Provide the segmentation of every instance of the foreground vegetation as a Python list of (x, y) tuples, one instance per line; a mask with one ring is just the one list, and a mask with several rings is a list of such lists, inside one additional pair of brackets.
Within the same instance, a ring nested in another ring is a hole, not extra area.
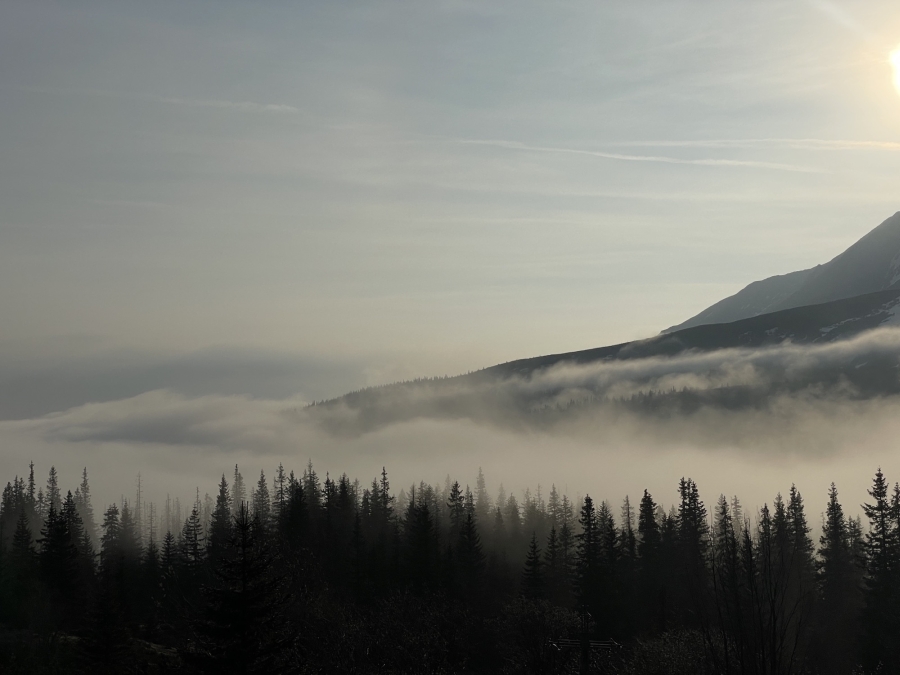
[(310, 464), (299, 477), (279, 467), (271, 484), (262, 473), (250, 490), (236, 466), (230, 482), (223, 476), (215, 498), (197, 499), (188, 512), (168, 499), (162, 511), (140, 500), (111, 505), (95, 520), (86, 470), (76, 491), (63, 494), (52, 468), (45, 488), (36, 489), (35, 472), (6, 484), (0, 509), (0, 671), (11, 673), (71, 672), (336, 673), (653, 673), (832, 674), (893, 672), (900, 660), (900, 485), (891, 488), (879, 469), (864, 507), (867, 523), (845, 517), (833, 484), (818, 547), (813, 544), (801, 494), (794, 488), (748, 518), (737, 499), (719, 498), (710, 515), (690, 478), (678, 482), (678, 504), (665, 513), (646, 490), (635, 509), (627, 498), (619, 510), (586, 496), (574, 505), (565, 495), (526, 491), (521, 505), (514, 495), (488, 496), (480, 471), (474, 492), (448, 479), (443, 487), (420, 484), (394, 495), (385, 472), (366, 489), (344, 476), (321, 482)]

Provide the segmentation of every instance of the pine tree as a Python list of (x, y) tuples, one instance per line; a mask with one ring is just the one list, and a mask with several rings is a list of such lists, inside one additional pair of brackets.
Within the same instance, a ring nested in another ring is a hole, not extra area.
[(739, 534), (735, 526), (731, 508), (725, 495), (720, 495), (715, 511), (713, 538), (714, 547), (711, 574), (714, 594), (718, 610), (718, 621), (722, 636), (724, 659), (724, 671), (729, 672), (733, 661), (738, 662), (741, 673), (748, 669), (749, 660), (747, 638), (745, 629), (746, 607), (742, 584), (742, 571)]
[(550, 521), (551, 529), (555, 528), (558, 530), (561, 526), (561, 507), (559, 495), (555, 486), (555, 484), (552, 484), (548, 500), (547, 510)]
[(546, 579), (546, 594), (548, 599), (556, 605), (565, 605), (566, 580), (563, 570), (562, 554), (559, 540), (555, 526), (551, 526), (544, 555), (544, 567)]
[(182, 529), (181, 536), (180, 557), (187, 579), (199, 577), (204, 564), (206, 548), (201, 519), (199, 502), (195, 504)]
[(455, 480), (451, 486), (446, 506), (448, 510), (450, 526), (449, 535), (449, 540), (454, 546), (459, 538), (460, 531), (464, 518), (465, 510), (464, 497), (459, 483)]
[(160, 563), (162, 574), (173, 574), (178, 562), (178, 551), (176, 539), (171, 530), (167, 530), (166, 534), (164, 535), (163, 542), (160, 554)]
[(31, 531), (28, 524), (28, 519), (23, 509), (20, 511), (13, 537), (13, 543), (11, 553), (12, 563), (23, 571), (30, 571), (33, 569), (35, 551), (33, 547), (33, 539)]
[(223, 473), (222, 475), (214, 509), (211, 516), (209, 532), (207, 539), (208, 553), (211, 558), (215, 558), (222, 554), (231, 535), (231, 501), (227, 482)]
[(818, 653), (820, 669), (826, 673), (847, 673), (852, 669), (852, 647), (856, 640), (856, 633), (858, 605), (857, 598), (858, 589), (854, 588), (855, 582), (849, 529), (834, 483), (831, 483), (822, 534), (820, 540), (818, 571), (822, 608), (820, 615), (822, 622), (819, 633), (821, 637)]
[(621, 511), (622, 515), (622, 528), (620, 532), (621, 539), (619, 548), (625, 558), (632, 561), (636, 558), (637, 552), (637, 542), (634, 530), (634, 512), (630, 503), (629, 497), (627, 495), (624, 499)]
[(321, 507), (321, 488), (319, 479), (310, 458), (303, 476), (303, 483), (304, 493), (307, 499), (310, 514), (314, 516), (317, 515)]
[(476, 518), (483, 523), (487, 522), (488, 517), (491, 511), (491, 499), (487, 491), (486, 486), (485, 478), (481, 467), (479, 467), (474, 496)]
[(135, 537), (138, 547), (143, 547), (144, 522), (143, 509), (142, 477), (139, 471), (136, 481), (136, 492), (132, 518), (133, 517)]
[(510, 493), (508, 497), (504, 508), (503, 515), (507, 540), (509, 544), (509, 552), (517, 556), (521, 555), (523, 549), (521, 528), (522, 526), (520, 508), (517, 500), (514, 494)]
[(579, 606), (594, 609), (600, 600), (602, 574), (601, 570), (603, 554), (601, 534), (596, 511), (593, 500), (588, 494), (584, 499), (579, 522), (582, 531), (576, 535), (577, 545), (576, 559), (577, 563), (578, 599)]
[(222, 556), (215, 563), (213, 580), (203, 587), (204, 613), (192, 626), (193, 639), (182, 653), (188, 663), (199, 667), (202, 672), (262, 673), (281, 672), (284, 665), (284, 656), (293, 636), (282, 610), (290, 597), (285, 591), (274, 568), (275, 557), (269, 546), (259, 518), (251, 518), (245, 506), (239, 510)]
[(794, 566), (793, 574), (797, 575), (798, 581), (803, 587), (805, 592), (809, 592), (811, 585), (811, 581), (814, 570), (814, 546), (809, 536), (810, 530), (807, 521), (802, 497), (795, 485), (791, 485), (787, 510), (787, 515), (790, 534), (792, 541), (791, 549)]
[(645, 631), (661, 630), (664, 625), (665, 601), (662, 580), (661, 536), (660, 527), (656, 516), (657, 506), (649, 492), (645, 488), (638, 511), (637, 571), (641, 617), (638, 622)]
[(42, 487), (38, 491), (37, 497), (35, 501), (35, 515), (38, 522), (43, 522), (45, 516), (47, 512), (47, 498), (46, 500)]
[(48, 478), (47, 485), (46, 500), (47, 498), (48, 508), (51, 507), (59, 514), (61, 510), (62, 504), (61, 494), (58, 484), (58, 477), (57, 472), (54, 466), (51, 466)]
[(28, 622), (28, 618), (33, 610), (33, 597), (36, 592), (36, 567), (37, 557), (33, 544), (33, 539), (29, 524), (29, 520), (24, 508), (20, 508), (9, 555), (11, 586), (11, 591), (9, 597), (9, 611), (7, 615), (14, 626), (25, 626)]
[(232, 514), (238, 515), (241, 505), (247, 501), (246, 489), (243, 478), (239, 470), (238, 464), (235, 464), (234, 475), (231, 492)]
[(404, 520), (404, 531), (407, 577), (414, 588), (419, 589), (425, 588), (433, 584), (434, 574), (435, 553), (434, 523), (432, 515), (424, 498), (415, 488), (411, 488), (409, 501)]
[[(538, 546), (536, 533), (533, 533), (530, 542), (522, 574), (521, 591), (523, 596), (530, 599), (543, 599), (545, 590), (545, 583), (543, 562), (541, 556), (541, 551)], [(553, 530), (554, 534), (555, 540), (555, 530)]]
[(474, 510), (467, 510), (460, 530), (457, 548), (457, 559), (459, 567), (462, 589), (469, 599), (476, 599), (482, 583), (485, 561), (479, 533), (477, 529)]
[(257, 484), (252, 505), (251, 512), (254, 518), (258, 518), (261, 524), (266, 528), (270, 527), (271, 521), (271, 505), (266, 478), (263, 471), (261, 471), (259, 480)]
[(139, 536), (138, 525), (134, 517), (134, 513), (129, 505), (128, 501), (123, 501), (120, 524), (120, 541), (119, 545), (121, 554), (128, 562), (130, 566), (134, 567), (135, 563), (140, 559), (142, 551), (141, 542)]
[(900, 628), (897, 606), (898, 601), (896, 584), (900, 567), (900, 544), (898, 540), (897, 519), (890, 496), (889, 486), (879, 466), (868, 494), (874, 503), (865, 503), (862, 507), (869, 522), (869, 531), (866, 536), (866, 546), (869, 562), (865, 585), (865, 604), (863, 614), (863, 655), (865, 666), (873, 672), (881, 663), (883, 668), (889, 663), (896, 663), (900, 655), (895, 651)]
[(677, 515), (677, 544), (678, 558), (679, 604), (683, 611), (690, 612), (698, 621), (702, 621), (706, 608), (703, 604), (706, 592), (708, 549), (708, 534), (707, 511), (699, 496), (697, 485), (693, 480), (682, 478), (679, 484), (680, 502)]
[(88, 481), (88, 477), (87, 468), (85, 467), (82, 474), (82, 480), (76, 492), (76, 505), (85, 530), (95, 548), (99, 545), (99, 537), (91, 500), (91, 490)]
[(120, 540), (121, 530), (120, 515), (118, 507), (114, 504), (111, 504), (104, 514), (104, 519), (102, 524), (103, 534), (101, 538), (101, 555), (100, 560), (101, 570), (108, 574), (112, 572), (120, 554)]
[(82, 585), (89, 583), (94, 573), (95, 549), (91, 538), (84, 526), (81, 515), (78, 510), (78, 506), (72, 493), (68, 492), (63, 505), (63, 516), (66, 521), (70, 539), (77, 551), (78, 555), (79, 575)]
[(386, 523), (392, 516), (392, 503), (394, 500), (390, 493), (390, 484), (388, 478), (388, 474), (383, 466), (378, 492), (378, 502), (380, 509), (381, 517)]
[(38, 558), (41, 578), (45, 587), (50, 590), (52, 604), (56, 610), (55, 614), (61, 620), (71, 620), (80, 606), (75, 602), (79, 597), (79, 568), (78, 551), (69, 528), (65, 514), (58, 511), (51, 501), (42, 536)]
[(502, 510), (498, 505), (494, 510), (492, 528), (492, 533), (491, 540), (496, 552), (501, 552), (505, 554), (507, 543), (507, 535)]
[(27, 502), (31, 509), (34, 509), (36, 505), (36, 482), (34, 472), (34, 462), (29, 462), (29, 474), (27, 491), (26, 496)]
[(297, 551), (306, 544), (309, 536), (309, 513), (306, 495), (301, 483), (293, 477), (292, 473), (288, 483), (285, 511), (281, 526), (281, 537), (290, 549)]

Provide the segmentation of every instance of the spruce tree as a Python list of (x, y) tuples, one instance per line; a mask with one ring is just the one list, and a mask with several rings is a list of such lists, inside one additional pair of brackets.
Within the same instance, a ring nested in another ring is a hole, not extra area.
[(287, 498), (287, 477), (282, 463), (279, 463), (273, 482), (274, 490), (272, 496), (272, 518), (275, 524), (280, 522)]
[(50, 592), (50, 600), (58, 619), (71, 621), (79, 607), (83, 607), (83, 598), (79, 592), (79, 555), (64, 513), (59, 512), (51, 502), (41, 539), (38, 558), (40, 573), (43, 584)]
[(179, 554), (176, 539), (171, 530), (167, 530), (163, 538), (162, 546), (160, 552), (160, 561), (161, 573), (165, 575), (173, 575), (178, 562), (178, 558)]
[(271, 524), (271, 506), (267, 481), (263, 471), (261, 471), (259, 480), (257, 484), (251, 509), (254, 518), (257, 518), (264, 527), (268, 528)]
[(390, 485), (386, 469), (383, 467), (378, 488), (378, 498), (377, 502), (379, 505), (381, 518), (385, 523), (393, 516), (393, 508), (392, 504), (394, 500), (390, 493)]
[(898, 607), (898, 590), (896, 586), (900, 569), (900, 542), (898, 538), (896, 507), (892, 504), (889, 486), (879, 466), (868, 493), (873, 503), (863, 503), (862, 507), (869, 522), (869, 530), (866, 536), (866, 547), (868, 555), (868, 573), (865, 580), (865, 602), (862, 624), (863, 631), (862, 652), (865, 666), (872, 671), (889, 663), (897, 663), (900, 655), (897, 651), (900, 628)]
[(121, 530), (120, 513), (117, 505), (111, 504), (105, 512), (102, 527), (103, 533), (101, 537), (100, 566), (101, 575), (106, 583), (117, 577), (117, 571), (119, 570), (121, 553)]
[(311, 516), (315, 517), (318, 513), (321, 507), (321, 485), (317, 474), (310, 459), (304, 472), (303, 477), (303, 486)]
[(459, 567), (461, 588), (470, 600), (477, 598), (481, 586), (485, 563), (485, 558), (479, 534), (477, 530), (475, 515), (473, 510), (467, 510), (460, 530), (456, 554)]
[(238, 464), (235, 464), (231, 493), (232, 515), (238, 515), (242, 503), (246, 502), (248, 499), (243, 477), (239, 470)]
[(660, 629), (663, 624), (664, 601), (661, 568), (662, 564), (660, 527), (657, 517), (657, 506), (649, 492), (645, 489), (638, 509), (637, 571), (639, 594), (639, 601), (641, 609), (639, 624), (644, 631), (652, 632)]
[(215, 558), (222, 554), (231, 534), (231, 501), (227, 482), (223, 473), (219, 486), (215, 507), (211, 516), (208, 538), (207, 537), (208, 553), (211, 558)]
[(510, 493), (506, 501), (503, 513), (503, 517), (508, 545), (508, 552), (516, 556), (521, 556), (524, 549), (522, 545), (521, 518), (520, 508), (517, 500), (514, 494)]
[(552, 485), (548, 500), (547, 511), (550, 522), (551, 528), (559, 529), (561, 525), (561, 515), (560, 511), (561, 507), (559, 495), (554, 483)]
[(559, 539), (555, 526), (551, 526), (544, 555), (544, 561), (546, 596), (553, 604), (562, 606), (566, 604), (568, 576), (565, 572), (562, 553)]
[(725, 670), (728, 671), (732, 662), (736, 661), (742, 671), (747, 668), (749, 661), (747, 639), (744, 628), (746, 613), (745, 599), (742, 587), (742, 576), (739, 535), (734, 523), (731, 507), (724, 495), (720, 495), (715, 511), (713, 538), (712, 582), (715, 599), (718, 609), (718, 621), (722, 636)]
[(82, 480), (77, 490), (76, 505), (85, 530), (92, 542), (95, 549), (99, 546), (99, 538), (91, 498), (91, 491), (88, 479), (87, 467), (83, 467)]
[(699, 496), (697, 485), (693, 480), (682, 478), (679, 484), (680, 501), (677, 514), (678, 594), (678, 602), (682, 612), (686, 612), (685, 617), (694, 617), (688, 624), (703, 622), (706, 609), (704, 603), (707, 587), (708, 535), (707, 511)]
[(404, 532), (406, 559), (406, 575), (414, 589), (419, 590), (430, 587), (434, 579), (434, 567), (436, 555), (436, 542), (434, 536), (434, 521), (427, 504), (420, 491), (415, 488), (411, 488), (409, 501), (404, 520)]
[[(533, 533), (531, 538), (526, 557), (522, 574), (521, 591), (524, 597), (535, 600), (544, 598), (545, 592), (545, 582), (543, 562), (541, 556), (541, 551), (538, 546), (536, 533)], [(555, 530), (553, 530), (554, 534), (555, 540)]]
[(29, 462), (29, 475), (26, 495), (27, 505), (33, 510), (36, 505), (36, 482), (34, 472), (34, 462)]
[(274, 568), (275, 558), (258, 518), (252, 518), (244, 505), (236, 516), (222, 555), (215, 562), (212, 579), (202, 587), (203, 613), (191, 626), (193, 640), (186, 644), (182, 654), (188, 663), (199, 667), (202, 672), (243, 673), (263, 673), (282, 672), (293, 635), (283, 609), (290, 598)]
[(10, 609), (8, 616), (13, 626), (24, 627), (28, 622), (28, 618), (34, 608), (34, 598), (37, 582), (36, 567), (37, 557), (33, 544), (33, 537), (29, 525), (29, 519), (24, 508), (20, 508), (9, 554), (10, 577), (12, 584), (9, 597)]
[(601, 569), (603, 553), (601, 533), (593, 500), (588, 494), (584, 499), (579, 520), (581, 532), (576, 535), (577, 545), (576, 559), (578, 599), (579, 606), (593, 611), (600, 601), (602, 573)]
[(282, 539), (290, 549), (296, 551), (308, 544), (309, 532), (309, 514), (306, 496), (302, 484), (291, 475), (288, 485), (286, 506), (281, 528), (281, 535)]
[(55, 466), (51, 466), (48, 477), (46, 496), (48, 507), (53, 507), (58, 515), (60, 513), (62, 506), (62, 501), (60, 489), (58, 485), (58, 475)]
[(486, 523), (490, 514), (492, 505), (489, 493), (487, 492), (485, 478), (481, 467), (479, 467), (474, 496), (476, 516), (480, 523)]
[(459, 537), (460, 531), (465, 515), (465, 510), (464, 497), (459, 483), (455, 480), (451, 485), (447, 503), (450, 527), (449, 532), (449, 540), (454, 547)]
[(200, 505), (196, 502), (189, 516), (185, 522), (181, 534), (180, 559), (187, 580), (195, 579), (200, 576), (205, 560), (206, 549), (200, 513)]
[(820, 538), (818, 572), (822, 609), (820, 613), (821, 624), (818, 631), (820, 638), (817, 654), (822, 672), (835, 674), (850, 672), (853, 666), (853, 646), (857, 640), (858, 608), (856, 582), (852, 557), (849, 527), (838, 499), (837, 487), (832, 482), (829, 491), (822, 534)]

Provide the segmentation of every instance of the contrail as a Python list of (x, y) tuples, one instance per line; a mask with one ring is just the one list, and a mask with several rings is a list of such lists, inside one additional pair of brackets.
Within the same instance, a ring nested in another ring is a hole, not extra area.
[(495, 140), (461, 140), (457, 142), (465, 144), (490, 146), (513, 150), (550, 153), (582, 155), (622, 161), (639, 162), (650, 162), (687, 165), (744, 167), (806, 173), (827, 173), (821, 169), (788, 164), (745, 160), (704, 158), (698, 159), (686, 159), (664, 156), (642, 155), (636, 155), (567, 148), (528, 145), (518, 142)]

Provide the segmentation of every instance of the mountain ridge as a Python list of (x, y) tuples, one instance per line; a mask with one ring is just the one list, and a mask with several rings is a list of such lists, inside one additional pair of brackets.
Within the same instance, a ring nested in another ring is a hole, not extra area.
[(829, 262), (807, 269), (776, 276), (753, 282), (737, 293), (721, 300), (680, 324), (665, 329), (662, 333), (671, 333), (698, 325), (726, 323), (777, 311), (838, 300), (890, 289), (900, 288), (900, 213), (898, 211)]

